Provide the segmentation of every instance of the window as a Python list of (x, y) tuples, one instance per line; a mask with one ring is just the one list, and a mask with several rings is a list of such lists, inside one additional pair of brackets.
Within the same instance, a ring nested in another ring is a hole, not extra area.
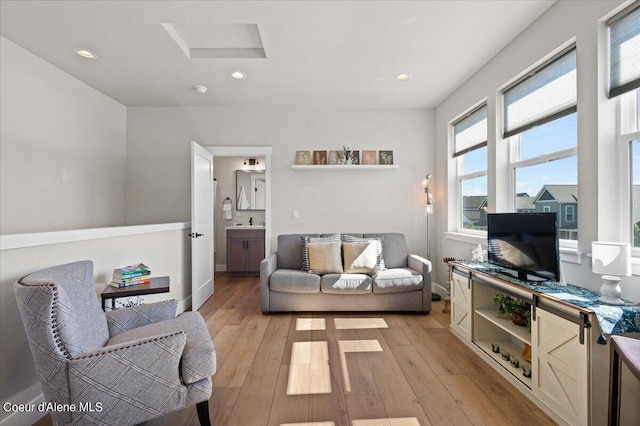
[(453, 131), (454, 159), (456, 163), (458, 182), (458, 230), (474, 231), (486, 231), (487, 193), (487, 105), (483, 104), (478, 107), (474, 108), (457, 120), (452, 123)]
[(511, 170), (513, 206), (515, 211), (556, 212), (558, 216), (559, 234), (562, 240), (578, 240), (577, 128), (576, 50), (572, 47), (562, 52), (504, 90), (504, 134), (509, 142), (509, 161)]
[[(620, 96), (622, 119), (620, 137), (621, 157), (623, 161), (623, 166), (620, 171), (622, 184), (629, 187), (624, 189), (624, 197), (622, 203), (623, 221), (628, 224), (627, 238), (634, 248), (634, 255), (640, 256), (640, 88)], [(624, 166), (628, 163), (628, 168)]]
[(621, 162), (617, 166), (619, 177), (619, 216), (610, 218), (614, 220), (620, 220), (622, 224), (620, 238), (624, 241), (630, 241), (633, 247), (632, 251), (634, 257), (640, 257), (640, 88), (640, 29), (640, 2), (636, 1), (607, 21), (609, 33), (609, 97), (618, 97), (617, 101), (620, 108), (620, 118), (618, 132)]
[(609, 98), (613, 97), (640, 87), (640, 2), (635, 1), (632, 5), (611, 18), (607, 22), (609, 33)]
[(575, 207), (572, 205), (569, 205), (565, 206), (565, 220), (564, 218), (565, 223), (568, 222), (573, 222), (575, 221), (574, 217), (574, 213)]

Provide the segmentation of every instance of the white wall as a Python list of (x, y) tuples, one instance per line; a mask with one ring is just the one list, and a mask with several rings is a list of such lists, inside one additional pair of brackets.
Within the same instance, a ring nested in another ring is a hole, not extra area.
[[(604, 32), (604, 23), (598, 21), (619, 5), (621, 1), (561, 1), (552, 7), (454, 93), (436, 109), (435, 141), (447, 141), (448, 123), (473, 105), (486, 98), (489, 106), (489, 183), (490, 211), (496, 211), (496, 205), (503, 206), (495, 190), (502, 177), (491, 173), (491, 165), (507, 146), (501, 139), (498, 116), (494, 112), (498, 96), (498, 89), (565, 43), (575, 37), (578, 59), (578, 126), (579, 238), (577, 263), (563, 262), (568, 283), (598, 291), (601, 282), (600, 277), (591, 272), (589, 253), (591, 242), (608, 234), (601, 223), (615, 223), (615, 209), (601, 208), (602, 214), (598, 215), (598, 207), (607, 204), (598, 199), (605, 196), (605, 191), (598, 191), (599, 175), (598, 167), (606, 153), (612, 149), (607, 145), (615, 136), (615, 101), (605, 99), (606, 69), (597, 59), (607, 58), (602, 49), (598, 50), (598, 33)], [(434, 183), (437, 206), (436, 223), (437, 234), (455, 230), (455, 212), (446, 205), (453, 205), (456, 195), (455, 172), (450, 161), (450, 154), (446, 143), (436, 144), (437, 168)], [(470, 258), (470, 251), (478, 242), (463, 242), (442, 237), (436, 249), (436, 258), (447, 256)], [(623, 278), (622, 286), (624, 297), (640, 302), (640, 288), (638, 276)], [(446, 269), (442, 266), (436, 270), (436, 280), (443, 280)], [(616, 168), (614, 162), (600, 167)]]
[[(190, 178), (189, 144), (192, 139), (205, 146), (273, 146), (271, 174), (272, 190), (272, 248), (276, 247), (277, 234), (301, 232), (405, 232), (409, 250), (422, 255), (426, 253), (426, 221), (423, 215), (424, 194), (421, 182), (427, 172), (434, 170), (433, 110), (322, 110), (300, 109), (275, 110), (230, 108), (149, 108), (129, 107), (128, 115), (127, 224), (185, 221), (189, 218)], [(338, 150), (343, 144), (359, 149), (394, 150), (394, 162), (399, 165), (400, 169), (388, 171), (318, 171), (304, 172), (291, 170), (296, 150)], [(292, 209), (299, 209), (299, 219), (292, 219)]]
[(126, 107), (83, 83), (8, 40), (0, 36), (0, 120), (2, 124), (0, 134), (0, 234), (50, 231), (120, 225), (124, 224), (124, 196), (126, 149)]
[[(170, 293), (147, 296), (143, 300), (150, 302), (175, 298), (179, 301), (180, 310), (190, 306), (191, 281), (189, 228), (184, 224), (180, 226), (173, 226), (174, 230), (123, 236), (15, 249), (0, 251), (0, 402), (27, 403), (42, 396), (41, 390), (13, 293), (13, 283), (24, 275), (43, 268), (84, 259), (93, 260), (97, 291), (101, 291), (110, 279), (114, 268), (143, 261), (151, 268), (153, 276), (170, 276)], [(24, 413), (9, 419), (9, 413), (0, 410), (0, 424), (29, 424), (35, 420), (31, 418), (29, 422), (25, 420)]]

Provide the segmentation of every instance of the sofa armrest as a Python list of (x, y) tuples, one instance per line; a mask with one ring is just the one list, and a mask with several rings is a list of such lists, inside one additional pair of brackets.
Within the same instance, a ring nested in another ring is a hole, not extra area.
[(408, 257), (408, 266), (412, 269), (423, 274), (428, 273), (430, 274), (432, 269), (432, 265), (430, 261), (418, 255), (410, 254)]
[(260, 286), (261, 308), (263, 313), (269, 313), (269, 284), (270, 276), (276, 271), (277, 267), (277, 253), (274, 252), (261, 261), (260, 266)]
[(131, 329), (150, 324), (175, 318), (177, 309), (177, 300), (173, 299), (155, 303), (145, 304), (109, 311), (106, 312), (110, 338), (120, 333)]
[(430, 312), (431, 308), (432, 294), (432, 283), (431, 279), (432, 263), (428, 260), (420, 256), (410, 254), (408, 257), (408, 264), (409, 268), (414, 270), (423, 276), (423, 312), (426, 313)]

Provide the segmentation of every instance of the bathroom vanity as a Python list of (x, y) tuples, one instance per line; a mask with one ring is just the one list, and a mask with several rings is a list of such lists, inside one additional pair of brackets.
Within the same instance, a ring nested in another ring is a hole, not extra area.
[(241, 276), (258, 276), (260, 271), (260, 263), (265, 257), (265, 226), (231, 226), (226, 228), (227, 242), (227, 272), (232, 275)]

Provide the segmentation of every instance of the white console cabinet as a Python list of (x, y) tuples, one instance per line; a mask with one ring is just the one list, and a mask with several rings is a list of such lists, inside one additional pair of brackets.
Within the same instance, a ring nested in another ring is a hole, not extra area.
[(458, 334), (466, 339), (471, 340), (472, 333), (471, 326), (472, 323), (471, 318), (472, 314), (471, 297), (471, 282), (469, 274), (458, 269), (452, 271), (450, 279), (451, 291), (451, 326)]
[[(486, 273), (476, 271), (466, 265), (453, 262), (450, 269), (451, 297), (451, 328), (454, 333), (502, 375), (560, 424), (580, 426), (593, 424), (590, 411), (591, 398), (606, 398), (606, 389), (599, 390), (600, 395), (594, 395), (591, 391), (590, 371), (591, 353), (594, 342), (590, 325), (595, 319), (589, 310), (544, 296), (545, 295)], [(497, 305), (492, 298), (499, 292), (521, 299), (531, 304), (531, 332), (525, 327), (514, 325), (509, 318), (496, 316)], [(531, 377), (524, 376), (522, 355), (526, 346), (531, 352)], [(503, 359), (502, 351), (509, 352), (519, 359), (519, 366), (514, 368), (509, 359)], [(497, 345), (501, 348), (497, 353), (492, 350), (492, 345)]]

